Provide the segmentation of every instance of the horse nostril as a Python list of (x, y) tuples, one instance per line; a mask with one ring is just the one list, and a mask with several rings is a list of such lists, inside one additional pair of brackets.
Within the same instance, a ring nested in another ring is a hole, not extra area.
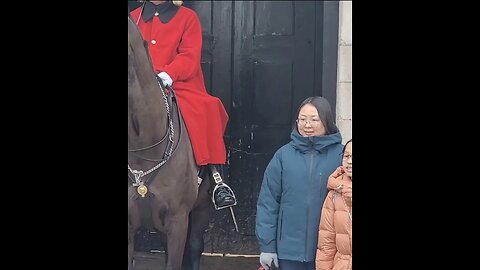
[(140, 132), (139, 127), (138, 120), (135, 114), (131, 114), (131, 119), (133, 128), (137, 136), (139, 136)]

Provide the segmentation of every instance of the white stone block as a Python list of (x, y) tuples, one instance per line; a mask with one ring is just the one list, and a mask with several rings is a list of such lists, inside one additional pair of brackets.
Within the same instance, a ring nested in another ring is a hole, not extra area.
[(341, 82), (351, 82), (352, 80), (352, 46), (343, 46), (343, 45), (339, 47), (338, 66), (338, 81)]
[(337, 89), (337, 97), (336, 106), (337, 110), (336, 112), (337, 118), (346, 119), (352, 119), (352, 83), (339, 83)]
[(352, 45), (352, 1), (340, 1), (339, 4), (339, 43), (342, 45)]
[(352, 121), (350, 120), (339, 120), (337, 123), (337, 125), (339, 129), (342, 136), (342, 143), (345, 144), (348, 140), (352, 138)]

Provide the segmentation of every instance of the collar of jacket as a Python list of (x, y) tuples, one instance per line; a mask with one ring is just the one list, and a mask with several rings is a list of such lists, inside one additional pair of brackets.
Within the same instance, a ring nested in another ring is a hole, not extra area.
[(319, 152), (324, 152), (329, 146), (334, 144), (341, 143), (342, 138), (340, 132), (338, 132), (331, 134), (322, 136), (318, 136), (304, 137), (298, 133), (298, 129), (294, 128), (291, 133), (291, 137), (292, 141), (291, 142), (294, 148), (303, 153), (315, 150)]
[(158, 17), (162, 23), (167, 23), (173, 18), (180, 7), (175, 5), (170, 1), (165, 2), (162, 4), (156, 5), (150, 2), (151, 1), (146, 1), (142, 13), (142, 18), (144, 22), (146, 22), (151, 21), (157, 11), (158, 13)]

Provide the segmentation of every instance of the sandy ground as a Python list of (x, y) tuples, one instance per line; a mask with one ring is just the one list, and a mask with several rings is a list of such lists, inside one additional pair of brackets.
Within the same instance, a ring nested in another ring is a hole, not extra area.
[[(253, 256), (249, 255), (245, 256), (237, 255), (229, 255), (209, 254), (207, 253), (202, 256), (200, 270), (223, 270), (227, 269), (244, 270), (257, 270), (260, 265), (258, 256)], [(164, 254), (160, 253), (154, 253), (136, 252), (134, 256), (135, 260), (135, 270), (164, 270)]]

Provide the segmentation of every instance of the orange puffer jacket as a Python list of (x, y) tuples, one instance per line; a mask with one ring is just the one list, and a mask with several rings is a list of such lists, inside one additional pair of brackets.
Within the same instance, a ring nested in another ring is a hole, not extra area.
[(329, 176), (328, 185), (329, 192), (326, 198), (323, 206), (319, 228), (318, 240), (316, 258), (316, 270), (348, 270), (352, 269), (352, 221), (351, 217), (352, 211), (352, 180), (345, 173), (337, 177)]

